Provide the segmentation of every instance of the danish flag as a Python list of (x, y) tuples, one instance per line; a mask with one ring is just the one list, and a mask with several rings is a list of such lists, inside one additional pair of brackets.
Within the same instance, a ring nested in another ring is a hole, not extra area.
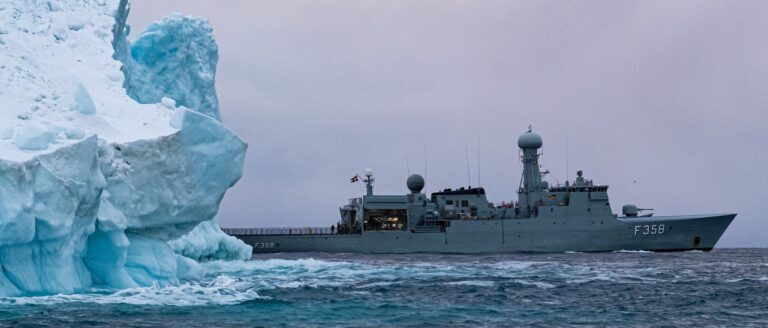
[(351, 184), (352, 183), (354, 183), (358, 181), (359, 180), (359, 176), (357, 175), (356, 175), (354, 176), (350, 179)]

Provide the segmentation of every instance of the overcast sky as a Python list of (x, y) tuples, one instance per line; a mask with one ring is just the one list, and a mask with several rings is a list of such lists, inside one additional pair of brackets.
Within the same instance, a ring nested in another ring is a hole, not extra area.
[(219, 215), (223, 227), (329, 226), (339, 220), (338, 207), (365, 192), (363, 183), (351, 184), (348, 179), (368, 167), (374, 168), (376, 193), (403, 194), (408, 173), (424, 173), (427, 157), (427, 191), (481, 184), (494, 202), (515, 200), (521, 172), (516, 139), (529, 125), (544, 138), (542, 165), (551, 170), (550, 184), (564, 181), (567, 161), (572, 179), (579, 168), (596, 183), (608, 184), (614, 213), (626, 202), (656, 209), (655, 214), (739, 213), (718, 246), (768, 246), (768, 18), (768, 1), (360, 1), (134, 0), (130, 19), (134, 36), (148, 24), (174, 11), (203, 17), (212, 23), (220, 50), (217, 85), (224, 122), (250, 144), (242, 180), (226, 194)]

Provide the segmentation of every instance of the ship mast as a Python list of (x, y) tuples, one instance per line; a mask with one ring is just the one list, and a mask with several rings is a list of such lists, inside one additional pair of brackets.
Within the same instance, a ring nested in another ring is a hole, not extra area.
[(544, 188), (542, 183), (538, 160), (540, 155), (538, 151), (543, 144), (541, 137), (532, 131), (530, 126), (528, 131), (521, 135), (518, 140), (518, 145), (522, 152), (521, 160), (523, 164), (523, 171), (520, 188), (518, 192), (518, 201), (521, 217), (529, 217), (537, 211), (537, 205), (541, 199), (541, 192)]
[(369, 168), (365, 170), (365, 177), (367, 177), (363, 180), (366, 184), (366, 195), (368, 196), (372, 196), (373, 194), (373, 182), (376, 180), (373, 178), (373, 174), (372, 169)]

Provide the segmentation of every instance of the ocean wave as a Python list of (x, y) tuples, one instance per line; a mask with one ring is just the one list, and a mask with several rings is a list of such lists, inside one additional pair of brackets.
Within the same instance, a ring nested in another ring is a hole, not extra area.
[(768, 276), (762, 276), (757, 278), (751, 277), (741, 278), (737, 278), (725, 280), (726, 283), (735, 283), (753, 281), (768, 281)]
[(490, 287), (493, 287), (496, 283), (492, 281), (482, 280), (464, 280), (462, 281), (457, 281), (444, 283), (447, 285), (462, 286)]
[(226, 273), (244, 273), (258, 271), (267, 271), (271, 272), (288, 271), (295, 271), (316, 272), (334, 268), (355, 266), (356, 264), (351, 262), (318, 260), (313, 258), (305, 258), (303, 259), (275, 259), (259, 260), (237, 261), (217, 261), (205, 262), (202, 265), (206, 272), (217, 274)]
[[(661, 307), (671, 309), (665, 316), (649, 316), (640, 326), (658, 326), (683, 322), (695, 325), (726, 325), (737, 321), (747, 326), (764, 326), (766, 309), (761, 292), (768, 284), (765, 251), (724, 251), (701, 254), (684, 253), (648, 255), (606, 253), (566, 254), (525, 254), (461, 256), (457, 255), (366, 255), (282, 254), (240, 262), (210, 262), (202, 264), (205, 274), (201, 282), (120, 290), (87, 290), (79, 294), (8, 298), (0, 298), (0, 327), (4, 316), (8, 325), (34, 325), (44, 318), (59, 318), (64, 324), (98, 318), (93, 324), (148, 326), (245, 326), (252, 325), (300, 327), (356, 326), (422, 326), (425, 322), (437, 326), (559, 326), (629, 326), (638, 325), (635, 317), (622, 315), (630, 311), (651, 312)], [(705, 306), (715, 293), (717, 306)], [(597, 312), (579, 309), (604, 309)]]
[(543, 282), (536, 281), (532, 281), (517, 279), (519, 280), (514, 280), (514, 282), (524, 285), (534, 286), (538, 288), (545, 289), (555, 288), (556, 286), (552, 284)]
[(642, 250), (616, 250), (611, 253), (653, 253), (652, 251)]
[(384, 287), (390, 286), (396, 284), (396, 282), (382, 281), (378, 282), (375, 282), (362, 284), (360, 285), (354, 286), (354, 288), (359, 289), (375, 288)]
[[(0, 305), (17, 304), (52, 304), (72, 302), (82, 302), (106, 304), (117, 303), (144, 305), (166, 305), (181, 306), (237, 304), (299, 293), (348, 293), (362, 297), (378, 290), (409, 295), (407, 289), (431, 290), (437, 286), (472, 286), (486, 289), (496, 286), (517, 285), (511, 290), (522, 291), (526, 288), (547, 289), (568, 286), (576, 288), (580, 285), (627, 284), (625, 288), (632, 284), (685, 283), (706, 283), (712, 281), (743, 284), (745, 280), (765, 282), (768, 277), (742, 271), (750, 268), (744, 263), (732, 266), (722, 266), (723, 260), (704, 262), (698, 258), (684, 263), (663, 256), (652, 257), (642, 261), (626, 261), (626, 256), (605, 254), (570, 256), (563, 254), (521, 256), (473, 258), (417, 257), (392, 258), (368, 256), (333, 257), (327, 258), (257, 259), (246, 261), (214, 261), (201, 264), (205, 272), (203, 281), (169, 286), (154, 286), (121, 290), (88, 290), (79, 294), (6, 298), (0, 299)], [(745, 274), (724, 276), (716, 274), (724, 269)]]
[(252, 300), (265, 299), (256, 292), (249, 283), (227, 276), (220, 276), (212, 281), (205, 283), (184, 283), (179, 285), (161, 286), (156, 284), (149, 287), (129, 288), (110, 293), (106, 290), (95, 290), (91, 293), (74, 294), (66, 295), (62, 294), (48, 296), (8, 297), (0, 299), (0, 304), (7, 305), (47, 305), (77, 302), (86, 303), (109, 304), (118, 303), (136, 305), (194, 306), (207, 305), (226, 305), (237, 304)]
[(512, 270), (520, 270), (527, 269), (533, 266), (538, 265), (543, 265), (548, 264), (548, 262), (528, 261), (499, 261), (501, 262), (494, 263), (490, 265), (493, 269)]

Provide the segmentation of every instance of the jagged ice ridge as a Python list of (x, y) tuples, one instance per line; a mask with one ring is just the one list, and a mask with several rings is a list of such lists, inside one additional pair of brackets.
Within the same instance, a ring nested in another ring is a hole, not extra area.
[(0, 296), (30, 295), (77, 292), (94, 286), (120, 288), (176, 283), (202, 278), (203, 270), (197, 261), (212, 259), (241, 259), (250, 256), (250, 247), (222, 233), (214, 219), (225, 191), (239, 181), (247, 144), (221, 123), (214, 84), (217, 50), (211, 27), (203, 20), (174, 14), (151, 26), (131, 43), (127, 39), (130, 29), (126, 22), (130, 4), (125, 0), (80, 0), (46, 1), (0, 0)]

